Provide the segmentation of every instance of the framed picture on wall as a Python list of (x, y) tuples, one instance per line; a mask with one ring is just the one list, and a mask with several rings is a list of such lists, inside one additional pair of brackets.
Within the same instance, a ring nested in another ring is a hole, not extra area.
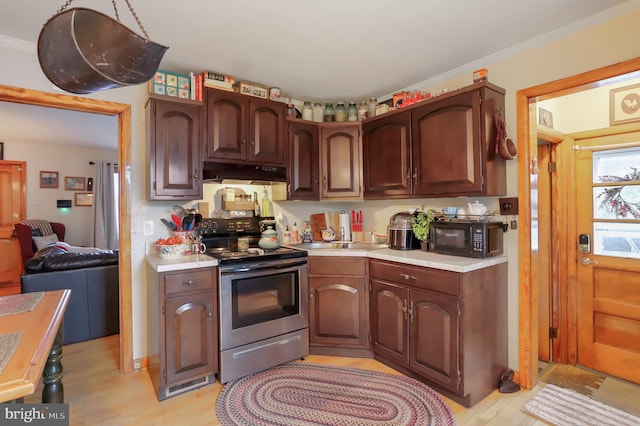
[(65, 179), (65, 190), (75, 190), (84, 191), (85, 189), (85, 178), (83, 177), (72, 177), (66, 176)]
[(640, 121), (640, 84), (638, 84), (610, 90), (610, 125), (614, 125), (619, 124)]
[(40, 171), (40, 188), (59, 188), (58, 177), (58, 172), (52, 171)]
[(0, 142), (0, 160), (4, 160), (4, 143), (2, 142)]
[(93, 193), (88, 193), (84, 192), (82, 193), (76, 193), (75, 196), (75, 205), (78, 206), (92, 206), (93, 204)]

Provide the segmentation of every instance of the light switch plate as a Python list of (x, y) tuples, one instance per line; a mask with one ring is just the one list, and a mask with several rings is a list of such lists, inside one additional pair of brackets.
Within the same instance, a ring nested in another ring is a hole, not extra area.
[(143, 235), (144, 236), (152, 236), (154, 232), (154, 228), (153, 221), (151, 220), (147, 220), (144, 222)]

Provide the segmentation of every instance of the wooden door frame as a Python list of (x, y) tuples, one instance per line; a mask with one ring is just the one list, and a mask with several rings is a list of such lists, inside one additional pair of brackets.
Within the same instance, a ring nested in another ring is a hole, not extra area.
[(93, 99), (8, 86), (0, 85), (0, 101), (10, 102), (101, 114), (118, 116), (118, 158), (120, 170), (120, 201), (119, 272), (120, 316), (120, 372), (125, 373), (133, 372), (132, 311), (132, 291), (131, 286), (132, 280), (131, 269), (131, 227), (130, 210), (131, 188), (130, 184), (131, 162), (131, 105)]
[[(532, 210), (538, 203), (531, 203), (534, 196), (537, 147), (537, 136), (536, 112), (531, 103), (553, 97), (577, 92), (597, 86), (599, 81), (640, 70), (640, 57), (518, 91), (516, 95), (518, 134), (518, 195), (520, 207), (519, 248), (519, 383), (525, 388), (531, 388), (538, 382), (538, 313), (537, 254), (532, 248), (532, 229), (532, 218), (537, 212)], [(552, 221), (558, 233), (558, 251), (562, 256), (556, 259), (560, 289), (567, 289), (559, 294), (560, 338), (556, 343), (560, 346), (558, 362), (573, 364), (577, 363), (577, 349), (575, 271), (575, 221), (561, 213), (575, 211), (576, 196), (572, 192), (575, 167), (572, 150), (572, 139), (567, 139), (558, 145), (557, 153), (558, 171), (557, 176), (558, 190), (554, 195), (556, 200)]]

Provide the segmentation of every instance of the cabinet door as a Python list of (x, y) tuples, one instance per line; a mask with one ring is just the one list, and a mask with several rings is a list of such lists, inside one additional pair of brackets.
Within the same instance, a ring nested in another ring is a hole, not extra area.
[(207, 134), (204, 157), (209, 160), (245, 160), (247, 156), (247, 138), (248, 100), (242, 95), (215, 90), (207, 89)]
[(292, 200), (318, 200), (319, 196), (319, 155), (318, 132), (317, 126), (305, 123), (289, 122), (289, 156), (288, 179), (289, 183), (288, 192), (288, 198)]
[(408, 346), (408, 291), (406, 287), (394, 285), (371, 279), (370, 307), (371, 311), (370, 322), (372, 337), (372, 345), (374, 353), (390, 360), (407, 366), (409, 361)]
[(363, 125), (363, 153), (364, 199), (388, 198), (411, 195), (411, 179), (412, 171), (411, 162), (410, 133), (411, 117), (410, 112), (406, 111), (386, 118), (377, 120)]
[(310, 317), (309, 332), (311, 345), (329, 345), (339, 347), (353, 347), (364, 348), (368, 347), (368, 299), (365, 290), (365, 282), (364, 277), (355, 278), (345, 277), (309, 277), (310, 293)]
[(361, 179), (360, 132), (358, 126), (338, 126), (334, 127), (321, 127), (320, 148), (322, 181), (321, 198), (355, 198), (361, 196)]
[(285, 165), (286, 151), (286, 141), (284, 122), (284, 104), (267, 100), (255, 99), (249, 100), (249, 128), (248, 153), (247, 160), (258, 163), (263, 164)]
[(459, 392), (461, 383), (461, 375), (459, 359), (459, 319), (457, 298), (412, 289), (409, 306), (410, 332), (410, 369), (436, 382), (453, 391)]
[(450, 195), (480, 192), (483, 187), (482, 160), (481, 148), (480, 93), (477, 89), (427, 104), (412, 111), (412, 143), (415, 180), (414, 181), (414, 193), (420, 195)]
[(169, 298), (165, 300), (166, 382), (168, 387), (178, 383), (217, 372), (217, 342), (216, 305), (213, 291), (187, 294)]
[(150, 199), (202, 199), (202, 163), (200, 154), (201, 138), (201, 121), (202, 108), (198, 105), (190, 105), (167, 101), (151, 100), (149, 106), (154, 117), (151, 121), (150, 138)]

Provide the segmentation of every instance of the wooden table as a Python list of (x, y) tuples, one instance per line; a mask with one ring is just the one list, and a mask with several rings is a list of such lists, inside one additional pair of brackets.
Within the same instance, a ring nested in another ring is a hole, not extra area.
[(42, 395), (42, 402), (51, 403), (64, 403), (62, 380), (62, 366), (60, 361), (62, 356), (62, 325), (64, 314), (71, 295), (71, 290), (58, 290), (44, 293), (43, 297), (32, 311), (3, 316), (0, 316), (0, 334), (22, 331), (22, 337), (13, 355), (0, 374), (0, 402), (4, 402), (22, 398), (35, 392), (41, 375), (44, 383)]

